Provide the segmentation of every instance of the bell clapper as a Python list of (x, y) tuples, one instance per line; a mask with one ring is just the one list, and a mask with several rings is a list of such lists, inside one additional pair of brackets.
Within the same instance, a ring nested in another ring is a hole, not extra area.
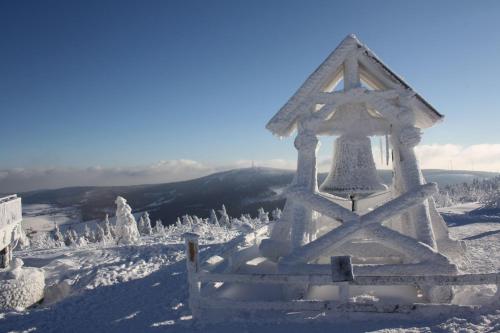
[(352, 202), (352, 204), (351, 208), (352, 212), (356, 212), (357, 211), (357, 207), (359, 196), (355, 194), (353, 194), (349, 195), (349, 197)]

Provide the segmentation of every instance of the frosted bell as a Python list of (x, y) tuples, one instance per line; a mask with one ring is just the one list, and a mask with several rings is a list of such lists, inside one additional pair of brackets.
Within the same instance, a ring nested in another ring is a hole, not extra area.
[(371, 149), (371, 142), (369, 138), (365, 136), (351, 135), (343, 135), (335, 140), (333, 160), (331, 169), (327, 177), (320, 187), (321, 191), (341, 196), (352, 195), (370, 194), (388, 189), (381, 181), (377, 173)]

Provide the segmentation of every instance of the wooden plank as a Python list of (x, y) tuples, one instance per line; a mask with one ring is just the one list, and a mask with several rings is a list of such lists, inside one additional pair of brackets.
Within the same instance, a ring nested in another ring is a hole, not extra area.
[[(411, 285), (415, 284), (430, 285), (470, 285), (493, 284), (500, 284), (500, 272), (495, 273), (477, 274), (445, 275), (431, 275), (427, 276), (423, 275), (407, 276), (355, 276), (354, 280), (348, 283), (352, 285), (376, 285), (380, 286), (387, 285)], [(294, 274), (240, 274), (236, 273), (230, 274), (214, 274), (203, 272), (196, 275), (198, 281), (205, 282), (222, 282), (245, 283), (259, 283), (282, 284), (295, 283), (300, 284), (302, 283), (316, 285), (335, 285), (340, 282), (333, 282), (331, 274), (306, 274), (302, 275)]]
[(465, 310), (470, 311), (477, 310), (480, 306), (442, 304), (412, 303), (405, 304), (369, 303), (349, 303), (334, 301), (301, 300), (293, 301), (238, 301), (232, 300), (202, 297), (200, 300), (200, 307), (208, 309), (229, 309), (233, 310), (266, 311), (274, 310), (285, 311), (325, 311), (348, 312), (364, 312), (387, 313), (409, 313), (415, 311), (427, 311), (431, 312), (437, 310), (441, 313), (447, 311), (454, 313)]

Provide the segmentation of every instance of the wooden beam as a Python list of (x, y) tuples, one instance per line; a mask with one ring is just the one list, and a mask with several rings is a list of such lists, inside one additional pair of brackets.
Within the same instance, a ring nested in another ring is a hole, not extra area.
[(316, 193), (309, 193), (303, 190), (287, 193), (303, 204), (307, 204), (310, 208), (330, 217), (342, 221), (349, 221), (352, 223), (345, 223), (341, 226), (329, 232), (315, 240), (295, 250), (287, 256), (282, 259), (282, 262), (287, 264), (308, 262), (318, 256), (337, 242), (348, 237), (358, 230), (368, 225), (377, 223), (380, 224), (384, 221), (402, 214), (407, 210), (419, 204), (430, 196), (437, 192), (437, 185), (434, 183), (429, 183), (418, 187), (390, 201), (361, 217), (332, 202)]
[(345, 208), (337, 203), (333, 202), (318, 192), (312, 192), (305, 189), (299, 188), (293, 188), (288, 191), (284, 194), (289, 198), (290, 198), (303, 205), (305, 205), (324, 215), (337, 220), (341, 222), (348, 221), (359, 221), (359, 216), (354, 213), (350, 210)]
[[(349, 285), (372, 286), (414, 285), (450, 285), (454, 286), (463, 285), (469, 285), (500, 284), (500, 272), (492, 273), (471, 274), (449, 275), (406, 275), (392, 276), (356, 275), (356, 269), (360, 270), (358, 265), (353, 265), (354, 273), (354, 281), (348, 281)], [(320, 285), (337, 285), (339, 282), (332, 281), (331, 270), (331, 265), (323, 265), (328, 273), (322, 274), (244, 274), (240, 273), (226, 274), (219, 274), (200, 272), (195, 277), (201, 282), (249, 283), (289, 284), (290, 283)]]

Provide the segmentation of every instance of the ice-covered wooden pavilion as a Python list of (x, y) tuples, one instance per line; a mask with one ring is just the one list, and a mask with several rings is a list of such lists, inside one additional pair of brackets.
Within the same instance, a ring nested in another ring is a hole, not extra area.
[[(186, 238), (190, 284), (190, 304), (195, 314), (218, 309), (235, 310), (293, 310), (384, 311), (408, 312), (416, 309), (415, 303), (430, 309), (433, 304), (449, 304), (453, 297), (452, 285), (498, 283), (498, 274), (460, 274), (465, 245), (449, 237), (447, 225), (437, 211), (432, 196), (437, 190), (436, 184), (425, 182), (413, 148), (420, 142), (422, 130), (431, 127), (444, 117), (353, 35), (349, 35), (309, 77), (267, 125), (267, 129), (281, 138), (296, 134), (294, 144), (298, 152), (297, 171), (294, 180), (285, 193), (287, 200), (281, 219), (273, 225), (233, 241), (227, 251), (204, 262), (199, 262), (196, 235), (189, 234)], [(370, 137), (383, 136), (387, 141), (387, 157), (392, 159), (393, 181), (389, 187), (381, 183), (375, 168)], [(319, 145), (319, 136), (336, 136), (331, 172), (322, 184), (318, 185), (316, 156)]]
[[(460, 244), (449, 237), (446, 224), (437, 212), (431, 196), (437, 191), (434, 185), (426, 185), (413, 149), (420, 141), (421, 131), (439, 121), (443, 116), (394, 73), (354, 36), (350, 34), (307, 80), (266, 126), (270, 131), (279, 136), (288, 136), (297, 131), (295, 145), (298, 151), (297, 174), (293, 190), (289, 191), (283, 223), (274, 229), (270, 239), (260, 247), (275, 253), (270, 256), (281, 257), (281, 262), (305, 263), (333, 253), (350, 254), (357, 261), (378, 265), (364, 268), (374, 274), (452, 273), (457, 269), (450, 259), (460, 254)], [(394, 178), (391, 188), (386, 190), (377, 178), (369, 136), (385, 135), (391, 143)], [(319, 135), (336, 135), (335, 152), (331, 173), (318, 190), (316, 170), (316, 155)], [(323, 223), (317, 212), (341, 224), (317, 240)], [(357, 206), (354, 213), (345, 208), (353, 204)], [(403, 195), (405, 200), (389, 201)], [(343, 90), (334, 89), (343, 81)], [(350, 201), (341, 196), (350, 196)]]

